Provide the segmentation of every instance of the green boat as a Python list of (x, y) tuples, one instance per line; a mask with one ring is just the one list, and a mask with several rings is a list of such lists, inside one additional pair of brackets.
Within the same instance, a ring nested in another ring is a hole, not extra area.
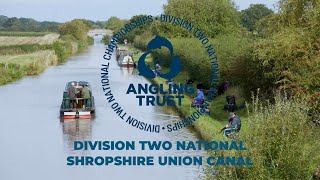
[[(85, 119), (89, 119), (94, 118), (95, 114), (95, 109), (94, 96), (92, 95), (92, 91), (91, 87), (89, 83), (85, 81), (71, 81), (66, 84), (66, 85), (65, 89), (63, 93), (63, 97), (60, 109), (60, 115), (61, 119), (76, 119), (80, 118)], [(85, 99), (83, 96), (84, 92), (90, 93), (85, 95)], [(84, 88), (88, 88), (89, 89), (84, 89)]]

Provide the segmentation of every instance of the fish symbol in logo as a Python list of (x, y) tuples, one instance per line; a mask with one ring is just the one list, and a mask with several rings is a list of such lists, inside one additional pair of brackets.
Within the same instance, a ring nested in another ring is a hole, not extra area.
[[(178, 75), (181, 72), (182, 68), (181, 62), (179, 57), (177, 56), (173, 56), (173, 47), (170, 41), (165, 38), (158, 36), (157, 36), (149, 42), (147, 46), (147, 52), (142, 55), (139, 59), (138, 64), (139, 75), (141, 75), (147, 78), (155, 78), (157, 73), (159, 77), (167, 79), (171, 79)], [(166, 60), (163, 59), (161, 55), (151, 50), (161, 49), (162, 46), (167, 48), (170, 52), (170, 59)], [(155, 71), (152, 70), (149, 65), (146, 65), (145, 60), (146, 56), (148, 55), (150, 54), (154, 55), (155, 59), (154, 58), (153, 63), (155, 67)], [(159, 71), (157, 70), (156, 65), (157, 64), (166, 65), (170, 67), (170, 71), (167, 73), (163, 74)]]

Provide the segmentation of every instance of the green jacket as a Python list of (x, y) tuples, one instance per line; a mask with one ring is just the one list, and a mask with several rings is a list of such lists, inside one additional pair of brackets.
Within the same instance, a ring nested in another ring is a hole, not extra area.
[(86, 85), (82, 90), (82, 97), (85, 99), (87, 99), (91, 97), (90, 95), (90, 91), (88, 87)]

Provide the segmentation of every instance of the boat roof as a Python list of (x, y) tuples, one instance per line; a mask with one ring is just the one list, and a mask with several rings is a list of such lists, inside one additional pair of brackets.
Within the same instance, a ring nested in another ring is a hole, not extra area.
[(67, 82), (71, 84), (72, 82), (77, 83), (86, 84), (84, 83), (90, 84), (86, 81), (68, 81), (70, 82)]
[(118, 47), (120, 51), (127, 51), (128, 49), (128, 48), (124, 46), (119, 46), (121, 47)]
[(67, 87), (71, 86), (71, 83), (77, 84), (82, 86), (87, 85), (90, 87), (90, 86), (89, 82), (85, 81), (71, 81), (66, 83), (68, 84), (66, 85)]

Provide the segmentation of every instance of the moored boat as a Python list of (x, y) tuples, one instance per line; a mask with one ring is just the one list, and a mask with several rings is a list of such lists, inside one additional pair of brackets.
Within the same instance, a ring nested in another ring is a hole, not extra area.
[(123, 47), (118, 47), (116, 53), (116, 60), (117, 60), (121, 59), (121, 55), (125, 55), (127, 53), (128, 49), (129, 48)]
[(121, 66), (124, 67), (134, 67), (135, 65), (133, 58), (131, 55), (125, 55), (120, 63)]

